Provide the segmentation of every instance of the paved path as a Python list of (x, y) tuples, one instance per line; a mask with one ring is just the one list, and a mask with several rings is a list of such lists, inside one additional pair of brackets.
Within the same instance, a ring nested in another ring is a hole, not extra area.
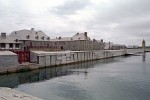
[(0, 87), (0, 100), (41, 100), (43, 99), (39, 99), (30, 95), (24, 93), (13, 89), (9, 88)]

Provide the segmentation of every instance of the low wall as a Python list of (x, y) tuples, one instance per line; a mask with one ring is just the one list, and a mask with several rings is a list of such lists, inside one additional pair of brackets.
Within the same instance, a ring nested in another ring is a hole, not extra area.
[[(0, 74), (4, 74), (20, 72), (31, 70), (42, 68), (53, 66), (56, 66), (70, 64), (81, 62), (93, 60), (97, 60), (102, 59), (114, 57), (121, 56), (129, 53), (130, 54), (136, 54), (144, 51), (141, 50), (143, 49), (131, 49), (127, 50), (109, 50), (85, 51), (73, 51), (55, 52), (43, 52), (45, 51), (37, 52), (32, 52), (31, 50), (30, 58), (32, 63), (28, 63), (22, 64), (18, 66), (13, 65), (9, 67), (0, 67)], [(13, 59), (5, 59), (5, 63), (10, 61)], [(18, 64), (17, 60), (14, 59), (17, 59), (13, 57), (14, 63), (16, 63)], [(1, 66), (2, 64), (2, 63), (0, 64)], [(5, 57), (7, 58), (6, 55)]]
[(10, 51), (0, 51), (0, 68), (3, 67), (7, 67), (18, 66), (18, 58), (17, 54), (14, 53)]
[[(100, 59), (113, 57), (120, 56), (124, 55), (126, 52), (125, 50), (100, 50), (98, 51), (72, 51), (64, 53), (65, 52), (59, 53), (61, 52), (57, 53), (48, 53), (38, 54), (40, 55), (32, 54), (32, 59), (33, 57), (34, 59), (35, 63), (36, 62), (41, 66), (45, 67), (46, 66), (52, 66), (66, 64), (78, 62), (88, 61), (91, 60), (95, 60)], [(37, 59), (36, 61), (35, 59), (36, 57)], [(33, 55), (35, 56), (34, 58)]]
[(128, 54), (135, 54), (143, 52), (143, 49), (141, 48), (137, 49), (127, 49), (126, 52)]

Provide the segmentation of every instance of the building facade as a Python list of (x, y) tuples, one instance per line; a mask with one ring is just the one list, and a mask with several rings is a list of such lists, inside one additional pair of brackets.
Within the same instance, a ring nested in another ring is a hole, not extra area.
[(103, 42), (99, 42), (96, 40), (95, 39), (91, 40), (90, 39), (87, 35), (87, 32), (82, 33), (78, 33), (71, 37), (57, 37), (54, 39), (49, 39), (51, 38), (47, 36), (44, 32), (40, 31), (35, 31), (33, 27), (31, 30), (25, 30), (15, 31), (10, 34), (11, 37), (15, 37), (16, 38), (22, 43), (22, 50), (30, 49), (34, 49), (34, 50), (38, 49), (43, 50), (50, 50), (54, 51), (61, 50), (70, 50), (74, 51), (81, 50), (100, 50), (104, 48), (104, 44)]
[(109, 43), (105, 43), (105, 45), (104, 49), (107, 50), (118, 50), (128, 48), (124, 45), (118, 44), (111, 43), (113, 42), (107, 42)]
[[(3, 33), (1, 36), (2, 38), (0, 40), (1, 45), (1, 49), (3, 49), (5, 47), (5, 51), (6, 49), (10, 50), (11, 48), (21, 50), (23, 51), (28, 50), (43, 50), (54, 51), (67, 50), (76, 51), (93, 50), (100, 50), (104, 49), (104, 45), (103, 41), (98, 41), (94, 39), (92, 40), (88, 37), (87, 32), (81, 33), (77, 33), (71, 37), (57, 37), (53, 39), (49, 39), (51, 38), (44, 33), (45, 32), (39, 31), (35, 31), (34, 28), (31, 28), (31, 30), (25, 30), (27, 29), (17, 31), (13, 31), (10, 35), (5, 38), (5, 42), (3, 38), (5, 37)], [(6, 41), (9, 43), (5, 43)], [(4, 42), (6, 46), (4, 46)], [(10, 43), (12, 42), (13, 44)]]

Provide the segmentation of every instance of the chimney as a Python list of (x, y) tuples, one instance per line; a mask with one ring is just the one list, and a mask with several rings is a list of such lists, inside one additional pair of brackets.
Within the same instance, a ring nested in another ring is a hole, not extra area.
[(34, 31), (34, 28), (31, 28), (31, 31)]
[(5, 38), (4, 39), (6, 38), (6, 33), (1, 33), (1, 38)]
[(84, 32), (85, 37), (87, 38), (87, 32)]

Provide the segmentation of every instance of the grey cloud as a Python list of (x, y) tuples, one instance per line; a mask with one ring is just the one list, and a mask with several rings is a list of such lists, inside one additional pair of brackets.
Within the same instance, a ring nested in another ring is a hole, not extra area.
[[(92, 30), (96, 32), (100, 32), (102, 34), (98, 36), (106, 38), (104, 34), (108, 34), (108, 36), (111, 36), (115, 42), (117, 42), (123, 38), (129, 39), (127, 38), (131, 37), (135, 37), (133, 38), (136, 39), (140, 40), (140, 38), (144, 39), (142, 38), (149, 39), (146, 37), (150, 37), (150, 15), (150, 10), (149, 12), (150, 6), (150, 1), (148, 0), (123, 0), (113, 0), (109, 5), (105, 4), (107, 5), (103, 4), (102, 6), (98, 6), (94, 9), (98, 12), (94, 19), (88, 22), (86, 26), (88, 28), (86, 29)], [(117, 25), (113, 27), (112, 27), (113, 25)], [(148, 39), (147, 41), (149, 41)]]
[[(1, 22), (0, 29), (1, 32), (5, 31), (10, 33), (11, 31), (28, 28), (29, 29), (32, 27), (42, 30), (47, 33), (51, 36), (55, 37), (60, 36), (70, 36), (74, 34), (74, 32), (83, 31), (88, 31), (92, 38), (100, 39), (103, 38), (105, 42), (106, 41), (111, 41), (113, 42), (126, 44), (139, 43), (139, 45), (141, 41), (144, 37), (150, 46), (150, 38), (149, 40), (150, 34), (150, 5), (150, 1), (148, 0), (110, 0), (109, 2), (105, 3), (100, 3), (95, 5), (90, 2), (90, 0), (66, 0), (63, 5), (52, 8), (52, 10), (46, 9), (50, 12), (44, 12), (46, 16), (51, 16), (51, 14), (57, 17), (63, 22), (60, 23), (63, 23), (64, 21), (65, 26), (58, 25), (60, 24), (56, 21), (57, 24), (54, 25), (55, 21), (47, 20), (52, 22), (46, 23), (46, 17), (41, 15), (42, 14), (35, 14), (31, 11), (28, 8), (28, 2), (25, 3), (25, 0), (0, 0), (0, 13), (1, 17), (0, 24)], [(76, 12), (84, 9), (88, 7), (92, 9), (92, 10), (96, 12), (92, 17), (94, 18), (84, 21), (78, 21), (71, 19), (67, 19), (63, 17), (69, 15), (74, 15)]]
[(53, 10), (49, 11), (52, 12), (62, 16), (63, 15), (68, 15), (76, 13), (76, 11), (83, 9), (91, 4), (90, 1), (91, 0), (68, 0), (64, 3), (65, 4), (57, 7), (56, 6)]

